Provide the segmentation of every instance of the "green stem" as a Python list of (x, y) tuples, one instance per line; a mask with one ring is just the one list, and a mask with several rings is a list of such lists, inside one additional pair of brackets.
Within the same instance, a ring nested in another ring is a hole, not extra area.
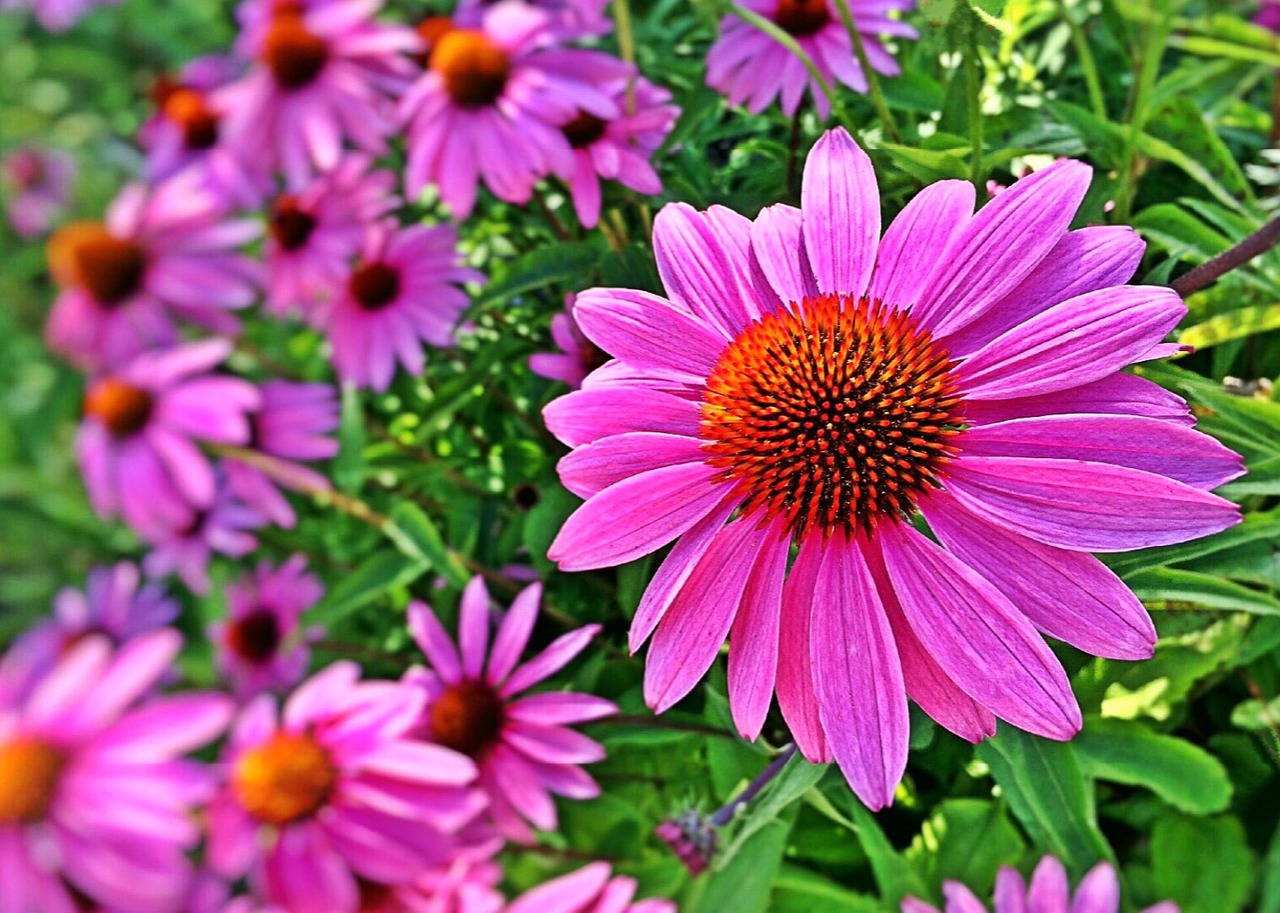
[(847, 120), (842, 107), (831, 86), (809, 56), (791, 35), (774, 23), (755, 12), (735, 5), (729, 8), (732, 14), (762, 31), (784, 46), (799, 59), (829, 101), (831, 109), (842, 122)]
[(1144, 28), (1137, 52), (1139, 62), (1138, 77), (1131, 92), (1128, 115), (1129, 120), (1121, 162), (1120, 183), (1114, 220), (1121, 223), (1128, 221), (1137, 189), (1138, 178), (1136, 157), (1149, 113), (1149, 99), (1157, 79), (1160, 65), (1173, 22), (1169, 0), (1162, 0), (1159, 12)]
[(1059, 0), (1063, 16), (1070, 30), (1074, 46), (1082, 67), (1092, 108), (1096, 116), (1103, 120), (1107, 118), (1105, 99), (1095, 59), (1083, 29), (1067, 8), (1065, 0)]
[(862, 36), (856, 25), (847, 0), (835, 0), (844, 26), (850, 37), (855, 54), (867, 83), (869, 94), (883, 127), (886, 137), (895, 144), (901, 143), (901, 136), (886, 101), (881, 88), (878, 75), (871, 65)]
[[(615, 23), (615, 29), (620, 55), (624, 61), (634, 67), (636, 62), (635, 43), (629, 0), (613, 0), (613, 11)], [(634, 113), (636, 108), (635, 91), (635, 81), (634, 77), (628, 81), (626, 97), (628, 114)]]
[(984, 129), (981, 102), (982, 76), (979, 65), (979, 50), (975, 24), (971, 22), (968, 31), (968, 45), (964, 55), (971, 150), (971, 180), (980, 196), (985, 188), (983, 155), (984, 137)]

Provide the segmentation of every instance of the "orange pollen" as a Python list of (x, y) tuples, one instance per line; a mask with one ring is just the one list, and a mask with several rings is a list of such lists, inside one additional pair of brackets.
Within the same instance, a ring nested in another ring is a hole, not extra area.
[(414, 30), (425, 45), (424, 50), (417, 58), (419, 63), (424, 67), (429, 67), (433, 51), (442, 38), (455, 28), (453, 21), (449, 16), (436, 15), (427, 18), (418, 23)]
[(139, 289), (146, 269), (146, 258), (142, 247), (133, 241), (116, 237), (102, 223), (85, 221), (72, 223), (54, 233), (48, 244), (48, 258), (51, 271), (56, 281), (65, 286), (80, 286), (100, 304), (106, 306), (118, 305)]
[(394, 302), (400, 293), (401, 279), (399, 270), (392, 266), (381, 262), (372, 262), (359, 265), (352, 274), (349, 281), (349, 289), (353, 298), (364, 310), (375, 311), (380, 310)]
[(455, 29), (444, 34), (435, 45), (430, 56), (430, 68), (442, 75), (446, 89), (455, 103), (464, 107), (481, 107), (491, 105), (501, 96), (510, 74), (510, 62), (506, 52), (495, 44), (481, 30)]
[(585, 148), (598, 140), (604, 135), (607, 123), (599, 118), (585, 111), (580, 111), (575, 118), (561, 128), (563, 134), (573, 148)]
[(177, 124), (182, 130), (185, 147), (189, 150), (207, 150), (216, 145), (219, 135), (219, 116), (207, 107), (203, 93), (190, 88), (180, 87), (168, 93), (163, 103), (162, 110), (165, 116)]
[(261, 58), (270, 70), (277, 84), (284, 90), (297, 90), (309, 84), (320, 74), (329, 58), (329, 48), (325, 40), (308, 29), (300, 14), (296, 12), (277, 12), (267, 31), (262, 45)]
[(43, 819), (47, 812), (66, 761), (63, 753), (43, 740), (32, 737), (18, 737), (0, 744), (0, 825), (13, 825), (34, 823)]
[(774, 19), (777, 25), (794, 37), (808, 37), (818, 32), (832, 20), (827, 0), (779, 0)]
[(433, 703), (428, 712), (433, 741), (473, 758), (478, 757), (499, 740), (504, 718), (504, 704), (500, 695), (489, 685), (478, 681), (462, 681), (449, 686)]
[(937, 483), (939, 473), (957, 449), (948, 441), (961, 430), (961, 403), (949, 355), (909, 315), (877, 301), (828, 294), (767, 315), (747, 328), (724, 350), (708, 379), (701, 406), (700, 436), (711, 465), (721, 470), (717, 481), (733, 484), (745, 515), (759, 512), (762, 523), (781, 516), (797, 539), (815, 528), (829, 535), (838, 530), (871, 532), (877, 520), (909, 518), (917, 495)]
[(120, 438), (135, 434), (145, 427), (150, 417), (153, 406), (153, 398), (148, 391), (114, 377), (105, 377), (91, 383), (86, 392), (83, 402), (84, 416), (99, 420), (114, 437)]
[(281, 826), (313, 816), (329, 801), (337, 782), (338, 772), (328, 751), (309, 734), (279, 731), (263, 744), (244, 753), (238, 761), (232, 774), (231, 785), (235, 797), (250, 814), (266, 823)]
[(227, 629), (227, 645), (238, 655), (251, 663), (263, 663), (276, 655), (282, 641), (282, 633), (277, 616), (265, 609), (258, 609), (230, 624)]
[(302, 247), (307, 243), (316, 224), (316, 220), (314, 216), (301, 207), (296, 197), (289, 194), (282, 194), (275, 200), (269, 219), (269, 230), (274, 240), (286, 251), (293, 251)]

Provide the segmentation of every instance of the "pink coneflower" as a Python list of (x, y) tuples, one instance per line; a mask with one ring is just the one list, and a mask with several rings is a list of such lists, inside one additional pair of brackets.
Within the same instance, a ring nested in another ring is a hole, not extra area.
[(556, 828), (557, 816), (551, 793), (579, 800), (597, 796), (598, 786), (578, 765), (603, 759), (603, 747), (565, 725), (593, 720), (616, 713), (616, 706), (603, 698), (568, 692), (548, 692), (517, 698), (520, 693), (551, 676), (584, 649), (600, 628), (593, 624), (561, 636), (534, 659), (517, 666), (538, 614), (542, 586), (535, 583), (522, 591), (505, 615), (490, 646), (490, 598), (482, 578), (476, 577), (465, 587), (460, 610), (458, 649), (428, 606), (419, 602), (410, 603), (409, 628), (427, 658), (432, 670), (413, 670), (408, 678), (424, 687), (428, 700), (421, 729), (423, 737), (472, 757), (480, 768), (480, 784), (490, 797), (490, 811), (500, 831), (515, 839), (527, 840), (532, 836), (524, 820), (546, 831)]
[(319, 601), (324, 591), (318, 579), (306, 571), (306, 559), (299, 554), (276, 568), (264, 561), (252, 574), (226, 586), (227, 619), (210, 627), (210, 638), (216, 647), (218, 668), (239, 698), (245, 700), (267, 691), (279, 691), (294, 687), (305, 675), (310, 657), (309, 644), (324, 633), (322, 627), (305, 630), (300, 625), (301, 614)]
[(662, 899), (633, 900), (637, 887), (636, 879), (624, 876), (613, 876), (608, 862), (596, 862), (576, 871), (533, 888), (514, 900), (506, 909), (506, 913), (676, 913), (677, 907), (672, 901)]
[(351, 262), (358, 253), (368, 227), (379, 220), (399, 203), (394, 193), (395, 175), (385, 170), (372, 170), (372, 159), (357, 153), (348, 155), (335, 169), (314, 179), (298, 192), (278, 195), (269, 208), (265, 252), (267, 275), (267, 309), (280, 316), (296, 311), (314, 322), (317, 307), (327, 301), (349, 273)]
[(213, 870), (232, 879), (247, 873), (255, 895), (292, 913), (357, 913), (360, 901), (358, 878), (389, 885), (409, 882), (426, 866), (445, 861), (451, 849), (449, 836), (475, 817), (484, 801), (470, 786), (477, 772), (472, 761), (453, 751), (407, 738), (421, 712), (424, 697), (419, 689), (391, 682), (360, 682), (358, 666), (339, 661), (309, 680), (289, 698), (279, 716), (272, 698), (263, 694), (246, 708), (234, 727), (226, 754), (227, 783), (209, 806), (208, 863)]
[[(734, 15), (722, 19), (720, 36), (707, 56), (707, 84), (726, 95), (730, 104), (743, 105), (752, 113), (761, 113), (780, 96), (783, 113), (789, 116), (796, 113), (807, 87), (820, 117), (826, 119), (830, 112), (829, 100), (798, 57), (767, 34)], [(854, 53), (852, 41), (842, 22), (834, 0), (743, 0), (742, 6), (771, 21), (794, 38), (830, 85), (842, 83), (859, 92), (867, 92), (867, 80)], [(913, 9), (915, 0), (848, 0), (871, 66), (879, 73), (895, 77), (901, 69), (879, 39), (883, 36), (914, 38), (917, 33), (911, 26), (889, 14)]]
[(339, 424), (339, 407), (336, 388), (328, 384), (270, 380), (260, 387), (261, 406), (250, 415), (249, 446), (270, 465), (261, 465), (229, 457), (223, 463), (228, 485), (237, 498), (281, 527), (291, 528), (297, 520), (294, 511), (276, 485), (281, 484), (294, 489), (312, 492), (328, 490), (329, 483), (326, 477), (299, 462), (325, 460), (336, 456), (339, 446), (333, 435)]
[(433, 182), (457, 219), (470, 214), (481, 179), (499, 200), (527, 203), (538, 180), (552, 173), (567, 177), (573, 173), (573, 152), (560, 128), (582, 113), (610, 121), (622, 113), (603, 85), (631, 74), (631, 68), (604, 52), (552, 47), (553, 34), (547, 14), (535, 8), (510, 0), (488, 7), (478, 28), (442, 27), (428, 54), (427, 69), (400, 101), (400, 111), (408, 125), (407, 191), (412, 198)]
[(1262, 0), (1260, 8), (1252, 20), (1254, 24), (1280, 34), (1280, 0)]
[(9, 152), (0, 162), (0, 186), (4, 189), (6, 200), (5, 211), (11, 226), (22, 238), (31, 239), (45, 233), (62, 214), (67, 205), (71, 187), (75, 174), (75, 161), (68, 153), (31, 147), (22, 147)]
[[(1029, 887), (1017, 870), (1010, 867), (1001, 867), (996, 880), (993, 913), (1024, 913), (1029, 910), (1038, 913), (1117, 913), (1120, 909), (1120, 886), (1114, 867), (1106, 862), (1099, 863), (1084, 876), (1073, 895), (1070, 891), (1067, 874), (1061, 862), (1054, 857), (1044, 856), (1036, 868)], [(946, 913), (984, 913), (988, 909), (969, 888), (959, 882), (945, 881), (943, 887)], [(902, 913), (939, 913), (937, 908), (909, 896), (901, 904)], [(1147, 908), (1141, 913), (1180, 913), (1176, 903), (1166, 901)]]
[(229, 114), (225, 124), (230, 142), (246, 155), (265, 156), (282, 169), (291, 188), (302, 188), (315, 169), (323, 173), (338, 166), (345, 140), (370, 153), (382, 153), (393, 123), (393, 107), (388, 94), (402, 91), (415, 70), (407, 55), (420, 45), (412, 30), (371, 20), (381, 3), (356, 0), (305, 3), (286, 0), (247, 0), (242, 18), (247, 23), (244, 53), (255, 61), (247, 76), (216, 92), (213, 101)]
[(385, 885), (363, 879), (359, 881), (360, 901), (359, 913), (498, 913), (505, 907), (505, 897), (496, 889), (503, 876), (502, 869), (492, 858), (504, 842), (499, 838), (485, 841), (481, 846), (467, 845), (467, 834), (459, 837), (461, 844), (445, 862), (425, 868), (410, 883), (401, 885)]
[[(1159, 387), (1119, 372), (1155, 350), (1186, 309), (1168, 288), (1120, 286), (1135, 270), (1144, 245), (1129, 228), (1067, 230), (1092, 174), (1084, 164), (1064, 160), (1017, 182), (974, 215), (973, 186), (957, 180), (934, 184), (909, 204), (881, 239), (878, 188), (869, 158), (842, 129), (822, 137), (805, 164), (801, 209), (771, 206), (753, 223), (724, 208), (666, 207), (655, 221), (656, 263), (671, 300), (620, 288), (580, 293), (576, 312), (583, 330), (639, 379), (568, 394), (546, 407), (547, 426), (575, 450), (560, 462), (561, 480), (588, 501), (565, 524), (549, 553), (567, 571), (624, 564), (679, 539), (639, 604), (630, 635), (633, 650), (654, 633), (645, 679), (646, 701), (662, 712), (696, 686), (729, 636), (728, 698), (742, 736), (758, 736), (774, 690), (797, 743), (810, 760), (836, 759), (860, 798), (876, 809), (890, 802), (907, 761), (907, 694), (943, 725), (974, 742), (994, 731), (996, 717), (1043, 736), (1065, 740), (1078, 730), (1081, 717), (1065, 673), (1036, 628), (1097, 656), (1149, 657), (1157, 635), (1140, 601), (1089, 551), (1119, 551), (1186, 541), (1238, 523), (1238, 508), (1207, 490), (1241, 474), (1240, 457), (1186, 425)], [(941, 545), (912, 525), (922, 513)]]
[(114, 653), (105, 637), (89, 637), (73, 648), (31, 689), (17, 692), (0, 687), (0, 890), (0, 908), (18, 913), (75, 913), (82, 898), (110, 909), (152, 913), (175, 913), (193, 874), (186, 854), (200, 841), (193, 808), (209, 795), (212, 784), (204, 770), (181, 757), (218, 737), (231, 717), (230, 702), (223, 696), (193, 692), (173, 697), (146, 697), (170, 668), (181, 647), (181, 638), (171, 629), (140, 635)]
[(55, 302), (45, 331), (50, 346), (83, 367), (93, 369), (110, 368), (148, 348), (177, 342), (177, 318), (185, 319), (216, 332), (235, 333), (240, 324), (228, 311), (248, 306), (254, 300), (258, 274), (257, 265), (235, 249), (259, 236), (261, 227), (252, 220), (227, 219), (218, 200), (194, 175), (182, 175), (151, 189), (135, 184), (122, 191), (108, 210), (105, 223), (77, 222), (59, 229), (48, 242), (50, 272), (63, 288)]
[(440, 347), (451, 345), (456, 322), (467, 305), (468, 297), (456, 284), (484, 281), (481, 274), (460, 264), (455, 227), (444, 225), (435, 226), (415, 225), (396, 231), (388, 224), (369, 230), (359, 259), (349, 274), (344, 288), (323, 318), (330, 341), (334, 365), (340, 379), (379, 391), (388, 389), (398, 361), (411, 375), (420, 375), (426, 363), (422, 343)]
[(84, 401), (84, 418), (76, 438), (77, 455), (93, 507), (104, 517), (120, 516), (141, 533), (160, 527), (182, 527), (190, 522), (195, 511), (212, 507), (216, 488), (213, 466), (196, 443), (246, 444), (250, 436), (249, 414), (262, 406), (259, 392), (245, 380), (210, 373), (226, 358), (232, 348), (226, 340), (213, 339), (140, 355), (113, 372), (88, 380)]
[[(610, 0), (521, 0), (528, 5), (543, 10), (549, 17), (553, 31), (558, 39), (567, 41), (588, 36), (606, 35), (611, 29), (611, 23), (607, 15)], [(493, 4), (494, 0), (460, 0), (454, 15), (460, 25), (468, 27), (480, 24), (485, 9)]]
[(115, 4), (119, 0), (0, 0), (0, 10), (19, 10), (28, 9), (33, 12), (37, 21), (44, 29), (54, 32), (65, 31), (73, 26), (90, 11), (98, 7)]
[[(574, 168), (568, 182), (576, 212), (584, 227), (593, 228), (598, 222), (601, 205), (600, 179), (614, 180), (638, 192), (651, 195), (662, 192), (661, 180), (649, 161), (673, 127), (681, 110), (671, 102), (671, 93), (638, 77), (629, 90), (627, 80), (616, 81), (612, 87), (613, 100), (621, 113), (618, 117), (607, 121), (587, 112), (581, 112), (561, 128), (574, 151)], [(629, 110), (630, 98), (634, 98), (634, 107)]]
[(564, 311), (553, 316), (551, 323), (551, 337), (562, 353), (536, 353), (530, 357), (529, 364), (532, 372), (549, 379), (562, 381), (573, 389), (578, 389), (587, 375), (608, 361), (610, 357), (587, 338), (580, 329), (574, 315), (576, 296), (571, 293), (566, 295)]

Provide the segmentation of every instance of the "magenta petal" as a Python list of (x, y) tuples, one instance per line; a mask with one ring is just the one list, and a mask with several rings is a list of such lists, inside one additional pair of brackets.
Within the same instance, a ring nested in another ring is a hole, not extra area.
[(462, 660), (462, 671), (468, 680), (477, 680), (481, 677), (488, 644), (490, 599), (483, 577), (476, 575), (468, 582), (461, 597), (459, 617), (459, 648)]
[(943, 887), (943, 891), (946, 902), (946, 913), (986, 913), (986, 907), (968, 887), (956, 881), (945, 881)]
[(408, 627), (411, 634), (428, 659), (436, 673), (447, 682), (456, 682), (462, 677), (461, 662), (452, 641), (431, 608), (425, 604), (417, 601), (411, 601), (408, 607)]
[(569, 692), (554, 691), (532, 694), (512, 702), (506, 708), (507, 717), (513, 720), (539, 724), (558, 724), (579, 723), (603, 718), (618, 713), (618, 707), (611, 701), (592, 695)]
[(996, 524), (1051, 546), (1082, 551), (1108, 552), (1179, 543), (1215, 533), (1241, 522), (1238, 507), (1222, 498), (1165, 477), (1127, 467), (1063, 460), (965, 456), (948, 466), (946, 488), (967, 510)]
[(644, 693), (646, 703), (658, 713), (663, 712), (684, 697), (703, 677), (714, 661), (728, 634), (757, 556), (765, 544), (765, 535), (751, 522), (742, 520), (722, 528), (677, 595), (656, 629), (645, 668)]
[(752, 224), (751, 233), (752, 253), (769, 284), (782, 302), (797, 303), (818, 294), (817, 285), (808, 262), (802, 231), (802, 211), (783, 204), (776, 204), (762, 210)]
[(557, 471), (564, 486), (579, 497), (588, 498), (629, 477), (667, 466), (698, 461), (704, 455), (698, 438), (652, 432), (632, 432), (604, 438), (574, 449), (559, 461)]
[(666, 433), (693, 437), (697, 435), (700, 421), (700, 409), (696, 402), (655, 390), (627, 388), (602, 387), (576, 391), (555, 399), (544, 408), (543, 414), (548, 430), (569, 447), (576, 447), (609, 436), (642, 431)]
[(1031, 911), (1060, 911), (1067, 913), (1070, 900), (1070, 892), (1067, 874), (1063, 865), (1058, 859), (1045, 855), (1038, 864), (1032, 875), (1028, 896), (1028, 906)]
[(662, 298), (644, 292), (619, 289), (593, 289), (579, 293), (575, 302), (574, 315), (584, 333), (603, 350), (636, 368), (665, 370), (694, 378), (705, 377), (715, 365), (728, 340), (720, 332)]
[(890, 625), (859, 544), (838, 535), (831, 540), (816, 580), (814, 612), (810, 636), (821, 725), (830, 740), (835, 759), (855, 792), (873, 812), (890, 804), (906, 766), (909, 735), (908, 711), (901, 666)]
[(599, 632), (601, 626), (592, 624), (567, 633), (559, 637), (533, 658), (516, 669), (501, 688), (501, 695), (505, 698), (516, 694), (544, 680), (557, 672), (581, 652)]
[(779, 520), (765, 533), (765, 542), (753, 566), (730, 633), (730, 650), (728, 666), (728, 685), (730, 708), (738, 732), (745, 740), (754, 741), (761, 732), (772, 701), (777, 669), (782, 590), (790, 551), (790, 539), (783, 521)]
[(870, 158), (844, 128), (837, 128), (824, 134), (814, 146), (805, 163), (801, 195), (806, 252), (819, 289), (822, 293), (860, 296), (867, 288), (876, 259), (881, 223), (879, 188)]
[(920, 300), (932, 275), (946, 264), (950, 246), (973, 215), (976, 191), (972, 182), (948, 179), (926, 187), (907, 204), (890, 226), (880, 244), (867, 295), (874, 300), (881, 300), (900, 309), (909, 310)]
[(558, 563), (562, 570), (585, 570), (621, 564), (652, 552), (677, 538), (713, 509), (726, 494), (712, 481), (718, 470), (702, 462), (666, 467), (649, 471), (622, 481), (595, 495), (567, 519), (548, 552), (548, 558)]
[(757, 307), (747, 304), (752, 298), (749, 255), (749, 222), (741, 216), (718, 207), (715, 212), (700, 212), (683, 203), (672, 203), (663, 207), (654, 220), (653, 239), (656, 264), (663, 284), (672, 298), (687, 305), (693, 313), (718, 329), (725, 339), (733, 339), (749, 322)]
[(813, 763), (826, 763), (832, 759), (831, 749), (821, 724), (812, 670), (811, 634), (816, 583), (823, 556), (823, 547), (820, 535), (805, 537), (784, 585), (780, 629), (779, 658), (776, 687), (780, 709), (803, 756)]
[(488, 661), (486, 680), (494, 685), (503, 682), (514, 668), (527, 644), (538, 613), (542, 592), (542, 584), (535, 582), (520, 592), (510, 606), (498, 629)]
[(1027, 889), (1026, 884), (1021, 875), (1016, 869), (1008, 866), (1002, 866), (997, 874), (994, 898), (996, 908), (1003, 913), (1030, 913), (1027, 907)]
[(594, 906), (594, 901), (605, 887), (611, 875), (611, 869), (608, 863), (598, 862), (589, 865), (573, 873), (542, 884), (516, 898), (506, 909), (506, 913), (551, 913), (555, 911), (584, 911)]
[(966, 418), (974, 425), (990, 424), (1001, 421), (1058, 414), (1113, 414), (1143, 416), (1189, 426), (1196, 424), (1186, 401), (1149, 380), (1125, 373), (1115, 373), (1097, 381), (1069, 389), (1037, 396), (1002, 400), (973, 401), (966, 404)]
[(1081, 728), (1081, 715), (1064, 670), (1037, 632), (1003, 595), (975, 571), (906, 524), (896, 524), (876, 530), (887, 570), (910, 626), (950, 678), (999, 717), (1030, 732), (1050, 738), (1068, 739)]
[(1115, 869), (1110, 863), (1100, 862), (1091, 869), (1078, 884), (1072, 904), (1070, 913), (1119, 913), (1121, 894), (1119, 881)]

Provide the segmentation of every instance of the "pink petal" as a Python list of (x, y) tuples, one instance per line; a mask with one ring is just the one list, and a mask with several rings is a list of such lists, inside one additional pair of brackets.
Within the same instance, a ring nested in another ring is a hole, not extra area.
[(1069, 885), (1066, 871), (1061, 862), (1054, 857), (1044, 856), (1033, 872), (1028, 897), (1028, 908), (1035, 913), (1042, 911), (1056, 913), (1067, 913), (1069, 904)]
[(518, 693), (542, 681), (562, 668), (579, 653), (583, 650), (599, 631), (601, 626), (592, 624), (562, 635), (535, 657), (516, 669), (501, 689), (501, 695), (505, 698)]
[(555, 399), (544, 408), (543, 415), (548, 430), (569, 447), (577, 447), (608, 436), (644, 431), (697, 437), (701, 415), (697, 402), (655, 390), (615, 387), (602, 387), (576, 391)]
[(1185, 400), (1146, 379), (1123, 373), (1113, 373), (1103, 379), (1077, 387), (1036, 396), (1003, 400), (973, 401), (966, 403), (966, 417), (972, 424), (980, 425), (1015, 419), (1057, 414), (1111, 414), (1144, 416), (1189, 426), (1195, 423)]
[(801, 195), (806, 251), (819, 290), (824, 293), (860, 296), (866, 290), (875, 263), (881, 224), (878, 187), (872, 163), (866, 153), (842, 127), (824, 134), (814, 146), (805, 163)]
[(766, 532), (763, 546), (752, 568), (730, 634), (730, 650), (728, 666), (728, 685), (730, 707), (739, 735), (753, 742), (761, 732), (771, 704), (777, 674), (782, 591), (791, 544), (784, 521), (779, 519)]
[(1118, 913), (1120, 906), (1120, 885), (1115, 869), (1110, 863), (1100, 862), (1087, 873), (1077, 887), (1071, 907), (1071, 913)]
[(479, 680), (482, 676), (489, 635), (489, 594), (483, 578), (477, 575), (468, 582), (462, 594), (459, 619), (459, 648), (462, 659), (463, 675), (469, 680)]
[(537, 618), (542, 594), (542, 585), (535, 582), (521, 591), (512, 603), (499, 627), (489, 658), (486, 680), (494, 685), (503, 682), (515, 667), (528, 642), (532, 629)]
[(571, 692), (552, 691), (527, 696), (509, 704), (506, 709), (506, 714), (509, 719), (538, 724), (557, 724), (578, 723), (600, 719), (618, 713), (618, 708), (613, 702), (596, 696)]
[(703, 458), (701, 443), (697, 438), (650, 432), (632, 432), (604, 438), (576, 448), (560, 460), (557, 471), (564, 486), (581, 497), (588, 498), (627, 478), (650, 470), (683, 463), (693, 463)]
[(900, 309), (911, 310), (922, 297), (932, 275), (947, 264), (952, 243), (972, 218), (975, 200), (975, 186), (968, 181), (946, 180), (929, 185), (913, 198), (893, 221), (880, 244), (867, 295), (874, 300), (881, 300)]
[(748, 307), (747, 302), (752, 296), (749, 273), (749, 223), (745, 218), (718, 207), (712, 212), (698, 212), (683, 202), (665, 205), (654, 220), (653, 241), (657, 267), (664, 286), (672, 298), (685, 305), (697, 316), (716, 328), (725, 339), (733, 339), (750, 321), (753, 311), (759, 312), (758, 306)]
[(780, 626), (779, 659), (776, 687), (779, 707), (797, 745), (806, 759), (814, 763), (828, 763), (832, 758), (832, 752), (819, 718), (819, 706), (813, 677), (811, 636), (816, 583), (823, 558), (823, 546), (820, 536), (805, 537), (784, 585)]
[(783, 302), (796, 303), (818, 295), (817, 285), (808, 261), (802, 230), (802, 213), (800, 209), (782, 204), (776, 204), (762, 210), (753, 223), (751, 229), (751, 249), (761, 270), (775, 293)]
[(665, 370), (695, 378), (705, 377), (712, 370), (726, 344), (726, 338), (714, 329), (666, 300), (644, 292), (621, 289), (592, 289), (578, 294), (575, 304), (575, 316), (584, 333), (603, 350), (636, 368)]
[(412, 636), (423, 651), (435, 672), (446, 682), (456, 682), (462, 678), (461, 660), (452, 641), (431, 608), (424, 603), (415, 600), (410, 602), (407, 611), (408, 627)]

